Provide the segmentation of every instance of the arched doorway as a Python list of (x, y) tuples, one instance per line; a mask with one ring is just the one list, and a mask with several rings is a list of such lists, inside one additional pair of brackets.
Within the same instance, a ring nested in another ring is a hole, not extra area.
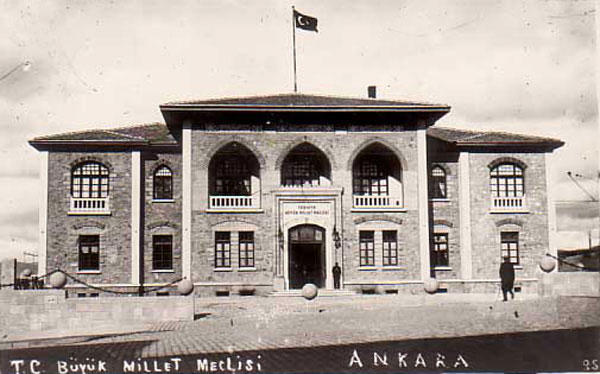
[(325, 230), (319, 226), (306, 224), (293, 227), (289, 231), (289, 289), (300, 289), (307, 283), (312, 283), (321, 288), (325, 286), (326, 271), (325, 250)]

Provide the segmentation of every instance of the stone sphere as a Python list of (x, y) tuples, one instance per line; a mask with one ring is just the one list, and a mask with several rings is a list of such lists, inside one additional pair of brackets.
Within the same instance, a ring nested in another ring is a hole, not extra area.
[(379, 295), (381, 295), (385, 294), (385, 290), (383, 286), (381, 285), (377, 285), (375, 288), (375, 293)]
[(439, 284), (437, 280), (433, 278), (428, 278), (424, 283), (424, 289), (427, 293), (432, 294), (436, 293), (439, 287)]
[(32, 273), (31, 269), (27, 268), (25, 269), (21, 272), (21, 276), (24, 277), (30, 277)]
[(303, 285), (302, 291), (302, 295), (305, 299), (310, 300), (316, 298), (318, 294), (318, 290), (317, 286), (311, 283), (310, 283)]
[(56, 272), (51, 275), (49, 280), (50, 284), (53, 288), (59, 289), (64, 287), (65, 286), (67, 282), (67, 278), (65, 274), (61, 272)]
[(178, 292), (183, 295), (188, 295), (193, 292), (194, 287), (193, 283), (189, 280), (187, 279), (183, 279), (178, 283), (177, 288)]
[(552, 258), (548, 256), (543, 256), (545, 257), (541, 260), (539, 265), (541, 269), (545, 272), (550, 272), (554, 270), (556, 266), (556, 261)]

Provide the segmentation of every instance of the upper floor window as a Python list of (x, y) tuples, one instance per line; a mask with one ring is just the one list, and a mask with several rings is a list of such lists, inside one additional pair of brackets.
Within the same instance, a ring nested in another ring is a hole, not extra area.
[(447, 198), (447, 184), (446, 173), (442, 167), (438, 166), (434, 166), (431, 170), (431, 198), (438, 198), (443, 199)]
[(380, 143), (374, 143), (362, 150), (354, 160), (352, 168), (353, 188), (353, 207), (356, 209), (397, 209), (403, 207), (402, 169), (399, 159), (392, 150)]
[(317, 186), (328, 185), (330, 181), (331, 168), (328, 160), (324, 153), (314, 146), (308, 143), (304, 143), (293, 148), (283, 161), (281, 175), (281, 184), (284, 186), (294, 186), (298, 187), (307, 186)]
[(493, 197), (524, 197), (524, 175), (523, 168), (516, 164), (512, 163), (502, 163), (491, 169), (490, 176), (490, 184), (491, 192)]
[(80, 235), (78, 242), (78, 267), (80, 271), (95, 271), (100, 270), (99, 252), (100, 248), (100, 240), (99, 235)]
[(173, 189), (172, 172), (169, 168), (165, 166), (160, 166), (155, 172), (153, 178), (153, 198), (157, 200), (168, 200), (173, 198)]
[(104, 198), (108, 197), (109, 191), (109, 171), (106, 166), (98, 162), (86, 162), (79, 164), (73, 168), (71, 175), (71, 195), (75, 198)]
[(508, 257), (511, 263), (517, 265), (520, 263), (519, 254), (519, 232), (512, 231), (510, 232), (501, 232), (501, 256), (502, 260)]

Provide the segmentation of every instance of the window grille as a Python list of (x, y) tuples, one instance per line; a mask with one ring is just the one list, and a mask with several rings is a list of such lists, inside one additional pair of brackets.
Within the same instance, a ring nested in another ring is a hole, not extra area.
[(375, 266), (374, 243), (374, 231), (359, 231), (360, 262), (360, 266)]
[(173, 235), (153, 235), (153, 270), (173, 270)]
[(447, 198), (447, 183), (446, 174), (444, 170), (439, 166), (435, 166), (431, 171), (431, 188), (432, 198)]
[(231, 267), (231, 237), (230, 232), (215, 232), (215, 268), (227, 268)]
[(213, 187), (214, 195), (221, 196), (251, 196), (251, 172), (245, 159), (238, 156), (228, 156), (220, 158), (216, 164), (214, 183)]
[(503, 261), (504, 258), (508, 257), (511, 263), (517, 265), (520, 263), (519, 254), (519, 232), (501, 232), (501, 260)]
[(100, 263), (99, 258), (100, 242), (99, 235), (79, 235), (79, 257), (78, 266), (80, 271), (95, 270), (99, 270), (99, 265)]
[(88, 162), (77, 165), (72, 171), (71, 176), (71, 195), (75, 198), (104, 198), (108, 196), (109, 190), (109, 172), (107, 167), (100, 163), (96, 162)]
[(173, 199), (173, 193), (172, 186), (173, 188), (172, 174), (171, 170), (167, 166), (162, 166), (158, 168), (154, 174), (153, 193), (153, 199)]
[(431, 261), (431, 266), (435, 267), (438, 266), (449, 266), (449, 252), (448, 233), (434, 233), (434, 243), (432, 256)]
[(255, 251), (254, 232), (239, 232), (239, 267), (255, 267)]
[(354, 169), (354, 181), (353, 186), (355, 195), (388, 195), (388, 180), (389, 172), (377, 159), (364, 158), (358, 162)]
[(505, 163), (497, 166), (492, 169), (490, 175), (490, 184), (491, 192), (493, 197), (524, 197), (524, 176), (523, 169), (518, 165), (510, 163)]
[(397, 231), (383, 231), (383, 266), (398, 266), (398, 250)]

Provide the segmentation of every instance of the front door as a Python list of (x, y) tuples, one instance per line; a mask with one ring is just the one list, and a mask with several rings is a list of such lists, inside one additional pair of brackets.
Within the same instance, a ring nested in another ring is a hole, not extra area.
[(321, 288), (325, 286), (325, 250), (324, 246), (325, 240), (325, 230), (315, 225), (301, 225), (289, 229), (289, 285), (290, 289), (299, 289), (308, 283), (312, 283)]

